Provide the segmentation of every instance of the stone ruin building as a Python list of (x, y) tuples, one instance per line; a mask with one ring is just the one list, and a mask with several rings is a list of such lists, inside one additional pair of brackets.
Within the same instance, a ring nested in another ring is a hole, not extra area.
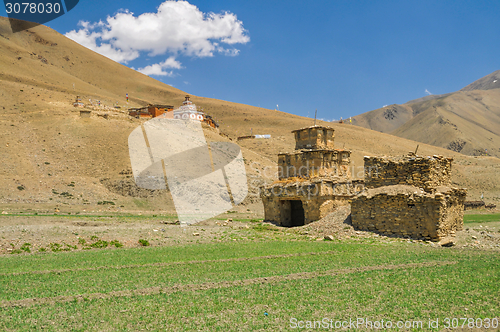
[(334, 148), (334, 131), (331, 127), (313, 126), (293, 131), (296, 143), (295, 152), (278, 154), (278, 180), (272, 184), (261, 188), (260, 194), (264, 204), (265, 220), (287, 227), (300, 226), (320, 219), (334, 211), (337, 206), (351, 203), (351, 223), (356, 229), (376, 232), (382, 234), (437, 241), (462, 229), (466, 189), (459, 189), (451, 186), (452, 159), (439, 156), (418, 156), (411, 152), (405, 157), (364, 157), (364, 180), (351, 180), (350, 159), (351, 151)]
[(467, 190), (451, 187), (452, 158), (445, 158), (441, 156), (423, 157), (411, 153), (403, 158), (387, 157), (364, 157), (366, 191), (353, 198), (351, 208), (351, 218), (353, 226), (358, 229), (372, 231), (382, 234), (437, 241), (463, 228), (464, 203)]
[(334, 128), (319, 126), (313, 126), (291, 131), (294, 133), (296, 142), (295, 151), (290, 153), (282, 153), (278, 155), (278, 181), (268, 186), (261, 188), (261, 197), (263, 201), (266, 220), (288, 227), (304, 225), (322, 218), (333, 211), (337, 205), (348, 204), (348, 199), (352, 198), (357, 191), (361, 191), (363, 187), (363, 180), (351, 181), (350, 162), (351, 151), (347, 150), (334, 148)]

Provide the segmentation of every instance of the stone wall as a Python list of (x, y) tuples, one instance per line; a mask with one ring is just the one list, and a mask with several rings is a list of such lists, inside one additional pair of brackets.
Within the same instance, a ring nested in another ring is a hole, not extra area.
[(464, 209), (467, 210), (478, 209), (484, 207), (486, 205), (484, 201), (465, 201), (464, 204)]
[(310, 223), (321, 218), (320, 207), (323, 203), (323, 199), (310, 200), (297, 198), (291, 199), (281, 199), (278, 197), (268, 196), (262, 198), (264, 206), (265, 220), (270, 221), (282, 226), (291, 226), (291, 210), (290, 201), (301, 201), (304, 209), (304, 224)]
[(351, 177), (351, 172), (349, 167), (350, 161), (350, 156), (351, 152), (346, 150), (310, 150), (306, 151), (291, 153), (283, 153), (278, 155), (278, 175), (280, 180), (294, 177), (303, 178), (326, 177), (335, 177), (347, 179)]
[(416, 187), (408, 186), (390, 186), (374, 189), (370, 189), (352, 200), (351, 215), (353, 226), (358, 229), (372, 231), (387, 235), (393, 235), (436, 241), (463, 228), (463, 205), (466, 195), (466, 189), (444, 188), (431, 194), (423, 191)]
[(398, 158), (376, 157), (364, 157), (365, 171), (365, 184), (367, 188), (375, 188), (383, 186), (396, 185), (410, 185), (422, 188), (426, 191), (431, 192), (440, 186), (450, 186), (451, 182), (451, 164), (453, 159), (440, 156), (425, 157), (412, 155)]
[(296, 150), (307, 149), (334, 149), (334, 129), (329, 127), (314, 126), (310, 127), (292, 131), (293, 134), (294, 132), (296, 144), (295, 148)]
[(314, 199), (319, 196), (344, 196), (350, 198), (364, 191), (364, 187), (363, 180), (358, 180), (339, 182), (334, 180), (316, 179), (308, 181), (278, 182), (268, 186), (261, 188), (260, 195), (262, 198), (267, 197), (275, 197), (279, 199)]
[(304, 212), (304, 224), (306, 224), (321, 219), (333, 211), (337, 206), (341, 205), (348, 204), (348, 200), (358, 193), (363, 191), (363, 180), (340, 182), (319, 179), (316, 181), (298, 181), (286, 183), (276, 183), (270, 186), (261, 188), (261, 196), (264, 206), (265, 220), (274, 222), (283, 226), (290, 226), (290, 201), (301, 201)]
[(296, 199), (281, 199), (277, 197), (263, 197), (264, 209), (265, 216), (264, 220), (273, 222), (282, 226), (291, 226), (291, 212), (290, 201), (301, 201), (304, 211), (304, 219), (303, 224), (305, 225), (318, 220), (326, 216), (333, 211), (337, 206), (348, 204), (347, 198), (337, 197), (334, 196), (330, 197), (320, 196), (313, 199), (298, 198)]

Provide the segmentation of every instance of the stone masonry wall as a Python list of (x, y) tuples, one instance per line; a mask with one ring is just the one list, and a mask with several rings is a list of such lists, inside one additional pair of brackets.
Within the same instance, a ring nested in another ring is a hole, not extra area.
[(284, 202), (292, 200), (301, 200), (304, 210), (304, 224), (321, 219), (334, 210), (336, 206), (347, 204), (349, 199), (363, 190), (363, 180), (340, 182), (320, 180), (318, 181), (308, 181), (285, 183), (278, 183), (261, 189), (261, 197), (263, 201), (264, 208), (265, 220), (271, 221), (286, 226), (290, 214), (283, 210), (287, 208)]
[(408, 155), (402, 158), (372, 157), (364, 157), (365, 171), (365, 184), (367, 188), (373, 188), (392, 185), (410, 185), (422, 188), (426, 191), (433, 192), (437, 186), (450, 186), (451, 182), (451, 168), (452, 158), (445, 158), (441, 156), (425, 157)]
[[(301, 200), (304, 211), (304, 224), (308, 224), (314, 221), (316, 221), (326, 216), (334, 210), (337, 206), (348, 204), (347, 198), (322, 196), (312, 199), (292, 199), (295, 200)], [(275, 197), (264, 197), (263, 199), (265, 216), (264, 220), (274, 222), (282, 226), (289, 226), (290, 219), (290, 214), (285, 210), (291, 208), (286, 203), (292, 200), (282, 199)]]
[(319, 179), (315, 181), (303, 181), (276, 183), (272, 185), (261, 188), (260, 195), (262, 199), (266, 198), (289, 199), (300, 199), (305, 200), (316, 199), (321, 196), (338, 196), (350, 198), (364, 190), (363, 180), (359, 180), (340, 182)]
[(297, 153), (284, 153), (278, 155), (278, 166), (279, 178), (280, 180), (293, 177), (303, 178), (324, 177), (337, 177), (347, 179), (351, 177), (351, 172), (349, 167), (350, 161), (350, 151), (336, 150), (310, 150)]
[(439, 192), (432, 194), (420, 191), (417, 187), (403, 186), (406, 187), (384, 193), (384, 189), (388, 187), (369, 190), (365, 193), (356, 197), (352, 202), (351, 215), (353, 226), (358, 229), (372, 231), (387, 235), (394, 235), (436, 241), (463, 228), (463, 204), (466, 194), (464, 189), (448, 189), (444, 192)]
[(334, 132), (333, 128), (323, 127), (319, 126), (317, 127), (311, 127), (297, 130), (293, 131), (295, 138), (296, 143), (295, 150), (308, 149), (334, 149)]
[(463, 229), (464, 204), (467, 194), (466, 189), (462, 189), (452, 188), (449, 192), (437, 193), (435, 194), (436, 198), (441, 201), (441, 212), (439, 226), (439, 234), (443, 236)]

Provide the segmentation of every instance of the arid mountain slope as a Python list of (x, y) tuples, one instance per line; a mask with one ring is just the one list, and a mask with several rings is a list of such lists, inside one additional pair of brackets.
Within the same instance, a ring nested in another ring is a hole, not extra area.
[(500, 156), (500, 89), (483, 91), (477, 90), (458, 92), (435, 101), (425, 110), (391, 133), (395, 135), (442, 147), (469, 155), (487, 155)]
[(500, 70), (480, 79), (457, 92), (438, 96), (429, 96), (414, 100), (402, 105), (392, 105), (353, 117), (353, 124), (421, 142), (445, 148), (468, 155), (488, 155), (500, 157)]
[[(13, 34), (6, 18), (0, 18), (0, 158), (0, 207), (11, 209), (83, 209), (162, 210), (172, 211), (172, 205), (167, 193), (141, 190), (135, 186), (129, 172), (131, 167), (128, 152), (128, 135), (144, 121), (129, 117), (125, 108), (155, 103), (180, 106), (186, 92), (176, 89), (110, 60), (87, 49), (43, 25)], [(294, 146), (292, 130), (311, 125), (314, 120), (281, 112), (225, 101), (193, 96), (192, 100), (220, 123), (220, 134), (207, 129), (204, 134), (208, 140), (234, 140), (239, 136), (248, 135), (251, 127), (254, 134), (272, 134), (272, 139), (240, 141), (252, 192), (256, 194), (259, 183), (273, 180), (271, 175), (276, 169), (277, 153), (292, 150)], [(319, 121), (318, 124), (334, 126), (337, 146), (353, 150), (354, 176), (362, 177), (363, 155), (400, 155), (414, 150), (419, 143), (357, 126)], [(472, 199), (484, 192), (486, 199), (491, 201), (500, 195), (500, 164), (498, 159), (486, 157), (474, 158), (441, 148), (420, 143), (419, 154), (426, 155), (441, 154), (456, 158), (454, 181), (457, 185), (469, 188)], [(71, 105), (78, 94), (84, 102), (100, 100), (102, 105), (94, 108), (91, 118), (80, 118), (79, 110)], [(241, 209), (259, 213), (260, 200), (256, 197), (248, 200)], [(102, 201), (114, 201), (114, 206), (102, 205)], [(125, 103), (125, 92), (130, 95), (130, 104)], [(114, 107), (117, 102), (121, 108)]]
[(388, 133), (398, 128), (413, 118), (413, 111), (410, 106), (393, 104), (380, 109), (375, 110), (353, 117), (353, 124), (359, 126), (381, 132)]
[(500, 70), (498, 70), (472, 83), (460, 90), (460, 91), (483, 90), (500, 89)]

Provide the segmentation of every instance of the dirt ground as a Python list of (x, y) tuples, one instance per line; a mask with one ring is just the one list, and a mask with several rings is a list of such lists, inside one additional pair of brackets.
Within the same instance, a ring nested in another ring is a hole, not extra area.
[(350, 206), (339, 207), (336, 212), (331, 214), (320, 220), (312, 223), (305, 226), (296, 228), (298, 231), (311, 237), (320, 238), (327, 236), (331, 236), (335, 239), (343, 239), (378, 238), (381, 242), (394, 241), (403, 241), (426, 244), (432, 246), (440, 246), (440, 243), (445, 243), (451, 240), (456, 248), (476, 248), (496, 250), (500, 251), (500, 222), (472, 223), (465, 224), (462, 231), (457, 232), (448, 238), (438, 243), (427, 241), (409, 239), (396, 236), (387, 236), (380, 234), (364, 231), (359, 231), (354, 229), (351, 224), (350, 217)]
[(182, 227), (173, 220), (157, 218), (141, 218), (137, 220), (114, 217), (87, 217), (37, 216), (2, 216), (0, 230), (0, 254), (8, 254), (19, 248), (25, 243), (29, 243), (31, 252), (37, 252), (41, 247), (51, 251), (51, 244), (57, 243), (62, 245), (61, 249), (74, 250), (71, 246), (75, 246), (79, 249), (83, 249), (84, 245), (80, 242), (83, 238), (86, 244), (92, 244), (99, 240), (111, 242), (117, 240), (125, 247), (140, 247), (139, 239), (147, 240), (153, 246), (164, 246), (194, 243), (218, 242), (220, 237), (227, 238), (239, 230), (246, 230), (250, 228), (246, 223), (233, 221), (229, 218), (225, 220), (212, 220), (201, 225)]
[[(173, 217), (149, 216), (132, 217), (112, 216), (41, 216), (0, 215), (0, 254), (27, 253), (19, 249), (27, 242), (31, 252), (46, 251), (64, 251), (88, 249), (98, 241), (117, 241), (126, 248), (141, 247), (139, 240), (147, 240), (151, 246), (165, 246), (201, 243), (235, 241), (254, 241), (263, 239), (308, 240), (354, 240), (373, 239), (382, 243), (402, 241), (431, 246), (440, 246), (439, 243), (386, 236), (370, 232), (358, 231), (353, 228), (350, 221), (350, 206), (343, 206), (323, 219), (301, 227), (285, 228), (255, 219), (244, 219), (247, 215), (227, 214), (191, 226), (181, 227)], [(500, 221), (483, 223), (465, 224), (464, 229), (450, 237), (456, 248), (473, 248), (500, 251)]]

